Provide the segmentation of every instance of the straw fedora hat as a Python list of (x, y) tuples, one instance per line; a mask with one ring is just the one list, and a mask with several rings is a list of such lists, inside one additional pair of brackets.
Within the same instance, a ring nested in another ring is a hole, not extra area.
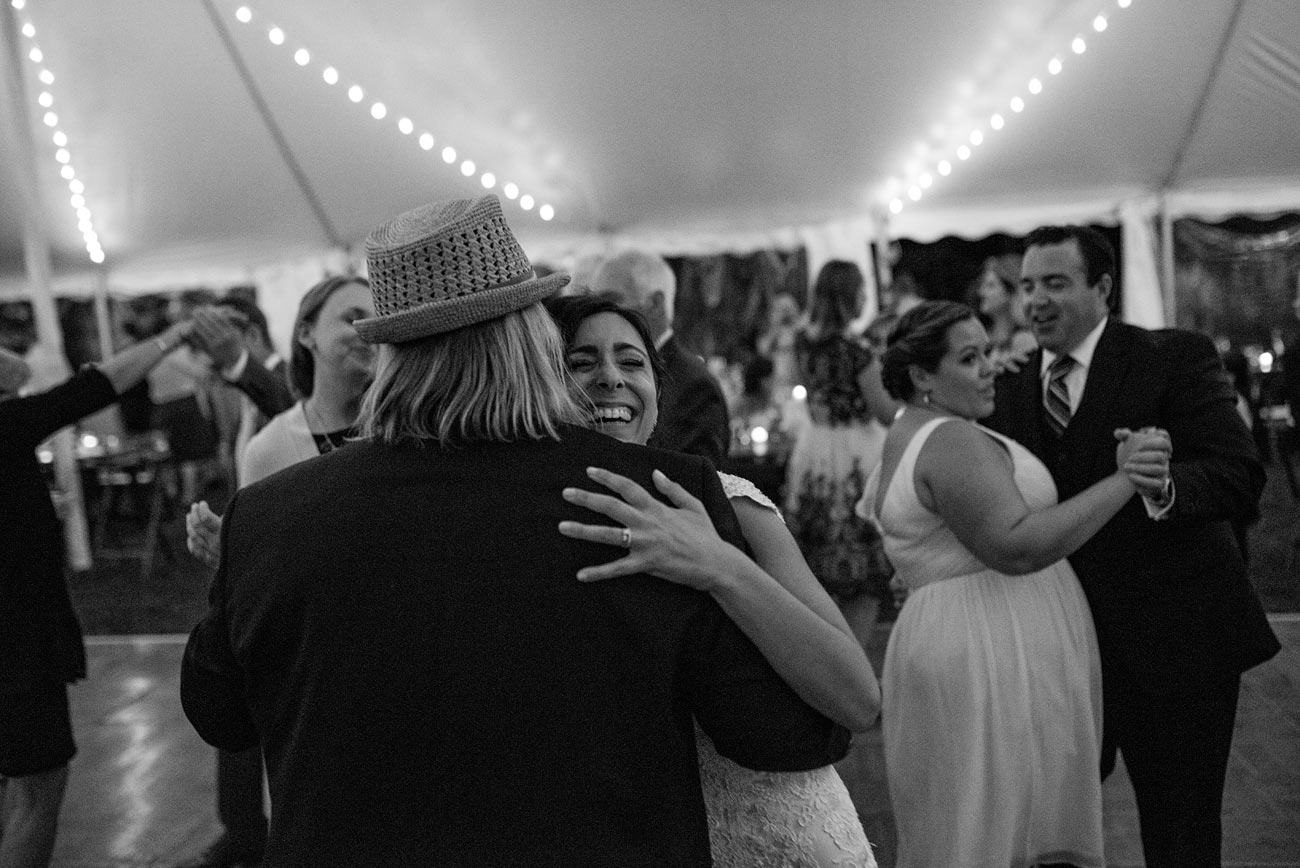
[(376, 315), (353, 323), (362, 338), (373, 343), (401, 343), (453, 330), (514, 312), (557, 293), (570, 279), (562, 272), (537, 279), (530, 263), (505, 222), (499, 200), (491, 194), (480, 198), (434, 203), (409, 211), (378, 227), (367, 237), (366, 250), (369, 278)]

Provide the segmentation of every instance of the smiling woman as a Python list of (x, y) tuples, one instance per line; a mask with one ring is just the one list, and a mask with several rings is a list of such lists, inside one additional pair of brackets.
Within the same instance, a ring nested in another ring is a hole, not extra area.
[[(624, 524), (614, 541), (628, 550), (627, 558), (578, 572), (581, 581), (597, 581), (635, 573), (652, 575), (709, 593), (763, 653), (786, 682), (812, 706), (851, 729), (863, 730), (873, 723), (879, 707), (879, 688), (869, 662), (839, 611), (814, 578), (775, 507), (748, 481), (720, 473), (754, 560), (721, 539), (699, 503), (660, 473), (655, 484), (672, 507), (625, 478), (593, 467), (590, 476), (620, 497), (569, 488), (565, 498)], [(795, 774), (756, 774), (721, 756), (705, 735), (696, 734), (714, 863), (723, 867), (761, 864), (772, 851), (787, 855), (787, 865), (809, 868), (839, 864), (874, 865), (866, 838), (843, 783), (831, 766)], [(590, 410), (591, 426), (625, 442), (644, 444), (654, 428), (663, 373), (644, 317), (604, 296), (565, 296), (547, 302), (564, 338), (566, 365)], [(566, 536), (609, 543), (611, 527), (565, 522), (559, 528)], [(820, 823), (806, 823), (811, 812), (819, 815)]]

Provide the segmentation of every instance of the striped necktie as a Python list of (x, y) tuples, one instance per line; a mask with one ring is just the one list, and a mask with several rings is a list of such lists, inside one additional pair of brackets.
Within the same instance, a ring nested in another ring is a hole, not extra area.
[(1067, 427), (1071, 418), (1069, 391), (1065, 379), (1076, 363), (1070, 355), (1060, 355), (1049, 368), (1049, 376), (1047, 388), (1044, 398), (1044, 404), (1048, 424), (1054, 435), (1059, 438)]

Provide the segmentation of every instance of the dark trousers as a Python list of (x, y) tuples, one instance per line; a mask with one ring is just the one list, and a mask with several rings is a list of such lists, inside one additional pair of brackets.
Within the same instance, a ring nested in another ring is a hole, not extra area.
[(217, 750), (217, 813), (228, 838), (242, 848), (260, 852), (264, 848), (267, 836), (267, 822), (263, 809), (263, 767), (260, 747), (242, 751)]
[(1222, 825), (1221, 820), (1223, 792), (1238, 699), (1240, 676), (1211, 678), (1201, 690), (1170, 696), (1161, 696), (1123, 685), (1106, 684), (1105, 691), (1102, 772), (1103, 779), (1115, 768), (1117, 748), (1122, 755), (1135, 792), (1145, 859), (1148, 868), (1221, 868)]

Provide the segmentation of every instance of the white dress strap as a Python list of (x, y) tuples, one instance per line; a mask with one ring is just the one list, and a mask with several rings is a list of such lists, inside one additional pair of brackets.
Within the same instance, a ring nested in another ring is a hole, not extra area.
[(780, 511), (773, 501), (764, 494), (750, 481), (741, 477), (721, 472), (717, 472), (728, 499), (747, 498), (764, 507), (770, 509), (780, 517)]

